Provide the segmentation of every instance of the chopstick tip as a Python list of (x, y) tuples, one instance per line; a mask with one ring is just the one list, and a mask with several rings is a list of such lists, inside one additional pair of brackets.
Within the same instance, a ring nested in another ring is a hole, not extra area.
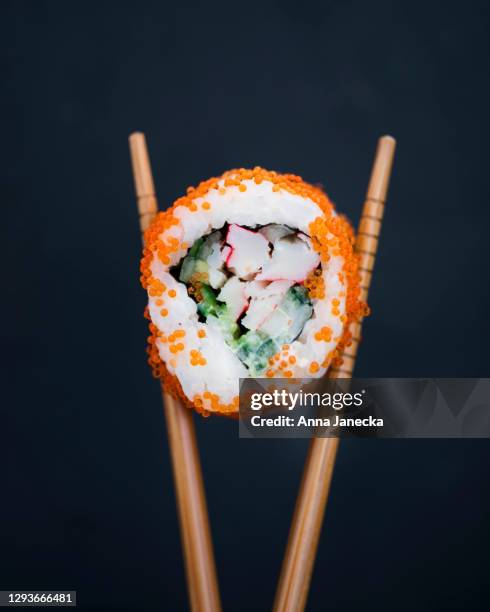
[(388, 134), (384, 135), (379, 138), (379, 142), (390, 146), (394, 148), (396, 145), (396, 139), (392, 136)]
[(137, 130), (130, 133), (128, 138), (129, 142), (133, 142), (142, 138), (144, 138), (144, 133), (140, 131)]

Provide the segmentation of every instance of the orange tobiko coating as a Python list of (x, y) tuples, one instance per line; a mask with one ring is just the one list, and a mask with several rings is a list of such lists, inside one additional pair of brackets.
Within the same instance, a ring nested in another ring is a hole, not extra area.
[[(335, 349), (329, 353), (322, 364), (312, 361), (308, 370), (313, 374), (333, 364), (338, 367), (341, 363), (341, 354), (351, 340), (350, 324), (358, 321), (369, 312), (366, 303), (360, 300), (360, 278), (358, 270), (358, 258), (353, 249), (355, 239), (353, 229), (345, 217), (334, 214), (334, 207), (325, 192), (319, 187), (304, 182), (301, 177), (291, 174), (281, 174), (256, 167), (252, 169), (240, 169), (227, 171), (220, 177), (211, 178), (200, 183), (197, 188), (189, 187), (185, 196), (178, 198), (170, 208), (158, 214), (145, 232), (145, 246), (140, 266), (142, 284), (150, 296), (161, 298), (168, 288), (151, 273), (151, 264), (155, 255), (164, 265), (169, 265), (173, 254), (189, 247), (171, 235), (162, 240), (161, 236), (168, 229), (180, 223), (173, 211), (179, 206), (186, 206), (190, 212), (198, 212), (198, 206), (194, 200), (205, 197), (212, 189), (224, 196), (226, 188), (236, 186), (240, 192), (246, 192), (247, 187), (244, 181), (252, 180), (257, 184), (267, 181), (273, 184), (273, 191), (283, 190), (295, 195), (310, 199), (320, 208), (323, 214), (314, 219), (309, 228), (312, 245), (319, 254), (322, 263), (327, 263), (331, 256), (342, 256), (344, 264), (338, 278), (345, 286), (346, 312), (341, 318), (343, 333)], [(150, 322), (150, 333), (147, 350), (149, 363), (156, 378), (160, 379), (167, 393), (206, 416), (211, 413), (204, 408), (205, 403), (210, 403), (213, 412), (230, 415), (237, 412), (239, 400), (236, 396), (230, 404), (223, 404), (217, 395), (207, 392), (190, 400), (185, 394), (177, 378), (169, 373), (158, 352), (157, 341), (167, 341), (154, 324)], [(316, 270), (309, 274), (305, 282), (311, 298), (323, 299), (325, 295), (324, 281), (320, 271)], [(292, 377), (292, 371), (283, 369), (287, 366), (282, 362), (277, 370), (269, 369), (265, 372), (266, 377), (281, 376)], [(324, 327), (314, 336), (317, 341), (330, 341), (332, 332), (329, 327)], [(207, 363), (199, 351), (192, 351), (190, 358), (192, 365), (203, 366)], [(332, 314), (340, 316), (339, 301), (335, 299), (331, 301)], [(184, 343), (178, 342), (171, 346), (171, 351), (176, 353), (184, 349)], [(185, 334), (174, 333), (167, 342), (173, 342)], [(205, 201), (200, 207), (204, 210), (210, 210), (211, 204)], [(172, 289), (167, 292), (170, 298), (176, 298), (176, 291)], [(291, 355), (287, 360), (292, 366), (297, 360)], [(282, 356), (276, 355), (270, 364), (280, 361)], [(161, 309), (162, 316), (168, 315), (168, 309)], [(206, 335), (203, 330), (198, 332), (200, 339)], [(147, 308), (144, 316), (150, 319)], [(284, 352), (290, 348), (283, 346)], [(163, 305), (163, 299), (157, 305)]]

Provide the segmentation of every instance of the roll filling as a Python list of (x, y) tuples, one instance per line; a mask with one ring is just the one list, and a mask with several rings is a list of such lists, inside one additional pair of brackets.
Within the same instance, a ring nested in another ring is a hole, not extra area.
[(304, 234), (284, 225), (272, 224), (253, 229), (234, 224), (226, 226), (198, 239), (190, 249), (188, 254), (177, 267), (172, 270), (174, 277), (186, 285), (188, 294), (196, 301), (200, 320), (221, 333), (225, 341), (247, 368), (252, 376), (260, 376), (266, 371), (270, 358), (280, 351), (283, 345), (293, 342), (300, 334), (305, 324), (313, 315), (313, 308), (305, 282), (311, 272), (321, 275), (319, 254), (312, 248), (310, 239)]

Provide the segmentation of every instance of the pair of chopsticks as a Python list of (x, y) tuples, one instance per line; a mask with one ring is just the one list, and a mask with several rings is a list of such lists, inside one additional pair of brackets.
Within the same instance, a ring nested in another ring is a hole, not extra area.
[[(162, 392), (177, 498), (177, 503), (190, 603), (193, 611), (212, 612), (221, 610), (220, 598), (201, 469), (192, 412), (166, 393), (162, 386)], [(274, 612), (296, 612), (304, 609), (306, 602), (339, 442), (338, 438), (312, 438), (296, 505), (274, 604)], [(395, 140), (388, 135), (379, 139), (370, 181), (359, 226), (355, 247), (360, 257), (361, 299), (366, 300), (371, 280), (395, 148)], [(141, 230), (145, 230), (158, 211), (157, 202), (145, 138), (142, 133), (132, 133), (129, 139)], [(354, 324), (351, 329), (353, 343), (344, 350), (342, 365), (328, 374), (335, 378), (351, 378), (360, 339), (361, 324)]]

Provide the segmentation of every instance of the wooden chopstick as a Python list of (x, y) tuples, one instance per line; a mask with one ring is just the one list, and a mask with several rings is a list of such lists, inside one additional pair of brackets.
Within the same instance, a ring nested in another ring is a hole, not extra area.
[[(221, 610), (219, 590), (201, 468), (192, 411), (186, 408), (178, 401), (166, 393), (162, 385), (162, 393), (174, 478), (189, 597), (192, 610), (202, 612), (213, 612)], [(158, 207), (145, 137), (143, 133), (132, 133), (129, 138), (130, 151), (137, 199), (141, 232), (144, 232), (158, 211)]]
[[(305, 608), (327, 500), (339, 442), (339, 438), (313, 438), (310, 444), (290, 531), (273, 608), (275, 612), (299, 612)], [(361, 298), (366, 301), (372, 276), (386, 197), (393, 160), (396, 142), (391, 136), (385, 136), (379, 139), (373, 167), (360, 222), (355, 246), (360, 258), (361, 290)], [(342, 365), (328, 374), (333, 378), (350, 378), (353, 372), (361, 331), (361, 324), (354, 324), (351, 329), (353, 338), (351, 346), (344, 350)]]

